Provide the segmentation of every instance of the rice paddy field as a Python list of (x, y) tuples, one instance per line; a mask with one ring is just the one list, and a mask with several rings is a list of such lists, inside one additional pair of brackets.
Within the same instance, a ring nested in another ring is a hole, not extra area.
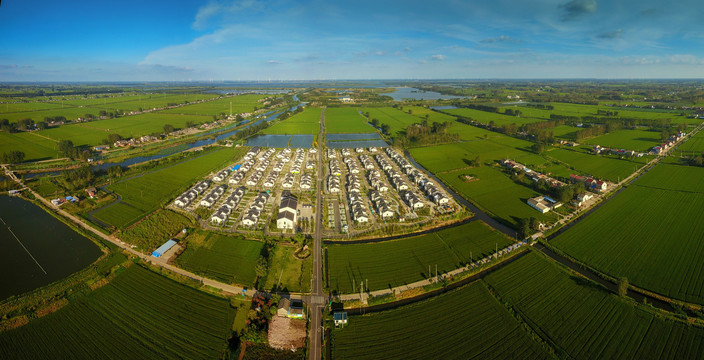
[(704, 305), (704, 249), (701, 245), (704, 241), (704, 215), (701, 211), (704, 206), (704, 187), (701, 181), (704, 177), (704, 169), (679, 165), (660, 164), (613, 198), (589, 216), (552, 240), (552, 243), (570, 256), (614, 277), (626, 276), (632, 284), (672, 298)]
[(545, 156), (565, 163), (579, 172), (610, 181), (615, 182), (628, 176), (643, 165), (643, 163), (626, 159), (618, 159), (577, 151), (558, 148), (554, 148), (545, 152)]
[(261, 251), (264, 244), (260, 241), (246, 240), (240, 236), (233, 237), (212, 233), (206, 233), (200, 245), (190, 244), (186, 251), (178, 257), (176, 261), (180, 267), (206, 277), (229, 284), (238, 284), (250, 287), (254, 285), (256, 275), (254, 270)]
[(599, 145), (604, 147), (631, 150), (642, 152), (646, 152), (655, 146), (661, 144), (661, 136), (660, 132), (640, 130), (618, 130), (603, 135), (592, 138), (584, 142), (585, 144), (592, 145)]
[(193, 102), (217, 98), (220, 95), (214, 94), (141, 94), (137, 95), (110, 98), (77, 99), (64, 101), (64, 105), (71, 105), (95, 109), (96, 113), (100, 110), (112, 111), (116, 110), (131, 111), (136, 111), (141, 107), (143, 110), (166, 107), (169, 103), (182, 104), (186, 102)]
[(245, 112), (249, 112), (250, 113), (254, 111), (254, 107), (260, 105), (259, 100), (263, 99), (267, 97), (271, 97), (271, 95), (250, 94), (244, 94), (231, 97), (227, 97), (198, 104), (187, 105), (182, 107), (161, 111), (161, 113), (196, 115), (207, 115), (209, 116), (216, 115), (223, 113), (230, 115), (230, 103), (232, 103), (232, 113), (233, 115)]
[[(396, 134), (397, 132), (405, 130), (405, 128), (414, 123), (419, 123), (424, 119), (414, 114), (409, 114), (408, 111), (413, 112), (413, 108), (404, 108), (404, 111), (391, 107), (384, 107), (382, 108), (364, 108), (362, 112), (369, 112), (369, 117), (370, 121), (375, 118), (379, 120), (380, 124), (388, 124), (390, 127), (389, 134)], [(432, 124), (432, 120), (428, 122)]]
[(30, 161), (43, 160), (53, 158), (57, 158), (59, 155), (57, 149), (58, 142), (51, 139), (45, 138), (34, 133), (25, 132), (9, 134), (9, 133), (0, 131), (0, 153), (5, 153), (16, 150), (17, 151), (21, 151), (25, 153), (25, 161)]
[(376, 129), (369, 124), (367, 118), (359, 113), (360, 109), (351, 107), (343, 107), (339, 108), (329, 107), (325, 109), (325, 122), (326, 132), (331, 133), (372, 133), (377, 132)]
[(273, 125), (263, 130), (262, 133), (269, 134), (301, 134), (318, 135), (320, 132), (320, 120), (322, 109), (307, 107), (305, 110), (282, 121), (278, 121)]
[(248, 150), (245, 146), (238, 148), (224, 148), (173, 165), (110, 185), (108, 189), (121, 196), (121, 203), (106, 206), (93, 214), (98, 219), (117, 228), (121, 228), (130, 224), (174, 198), (190, 187), (196, 181), (202, 178), (212, 171), (216, 171), (236, 161)]
[(485, 282), (492, 288), (502, 301), (507, 303), (537, 334), (554, 346), (559, 357), (578, 359), (690, 359), (704, 357), (704, 329), (656, 315), (622, 299), (585, 279), (570, 274), (554, 263), (533, 251), (483, 278)]
[(107, 138), (109, 134), (116, 132), (100, 129), (88, 124), (94, 124), (92, 123), (81, 123), (79, 124), (74, 124), (61, 126), (35, 132), (35, 134), (49, 138), (58, 142), (62, 140), (71, 140), (75, 146), (88, 146), (100, 144), (102, 140)]
[(677, 152), (682, 152), (686, 154), (690, 154), (698, 155), (704, 153), (704, 131), (700, 131), (695, 134), (682, 144), (677, 147)]
[(344, 328), (333, 330), (332, 347), (333, 359), (368, 359), (372, 358), (395, 359), (542, 359), (551, 357), (544, 347), (535, 342), (505, 308), (489, 292), (482, 282), (478, 281), (456, 290), (420, 302), (390, 310), (364, 315), (350, 316)]
[(13, 330), (0, 333), (0, 351), (5, 359), (99, 358), (181, 359), (186, 358), (221, 358), (225, 353), (236, 310), (230, 306), (230, 301), (203, 293), (156, 274), (137, 265), (133, 265), (119, 273), (117, 277), (109, 283), (75, 300), (71, 300), (66, 307)]
[(430, 266), (434, 276), (436, 264), (438, 273), (443, 273), (453, 270), (480, 258), (493, 254), (496, 247), (500, 249), (509, 245), (512, 241), (480, 221), (474, 221), (466, 224), (419, 236), (377, 243), (327, 245), (329, 282), (328, 287), (338, 293), (353, 293), (358, 290), (360, 281), (367, 281), (370, 291), (399, 286), (428, 278), (428, 267)]
[[(541, 194), (530, 188), (516, 183), (505, 174), (495, 167), (484, 166), (480, 167), (449, 172), (438, 175), (443, 182), (487, 212), (493, 217), (502, 222), (515, 227), (520, 219), (534, 217), (542, 222), (551, 223), (558, 219), (557, 215), (551, 212), (543, 214), (528, 205), (526, 200)], [(473, 176), (473, 181), (468, 182), (463, 179), (465, 175)]]
[[(496, 126), (508, 125), (514, 123), (518, 125), (543, 121), (543, 119), (538, 118), (509, 116), (509, 115), (500, 114), (466, 108), (460, 108), (456, 109), (443, 110), (443, 112), (452, 115), (456, 115), (471, 118), (480, 123), (488, 124), (493, 121)], [(520, 110), (523, 111), (522, 107)]]
[(453, 122), (447, 131), (447, 133), (452, 134), (457, 134), (460, 136), (460, 140), (466, 141), (483, 139), (488, 138), (496, 138), (501, 137), (504, 135), (495, 132), (457, 122)]
[[(159, 112), (103, 120), (68, 126), (79, 126), (109, 133), (117, 133), (127, 138), (134, 137), (156, 133), (163, 133), (163, 128), (166, 123), (172, 125), (176, 128), (185, 128), (186, 122), (190, 121), (199, 124), (203, 123), (207, 121), (212, 121), (212, 117), (201, 115), (192, 115), (166, 114)], [(64, 126), (57, 129), (61, 129), (67, 126)]]

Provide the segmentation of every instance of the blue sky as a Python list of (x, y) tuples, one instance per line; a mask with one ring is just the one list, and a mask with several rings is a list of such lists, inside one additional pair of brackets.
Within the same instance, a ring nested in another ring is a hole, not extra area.
[(0, 81), (135, 81), (238, 80), (399, 79), (462, 78), (478, 79), (495, 78), (704, 78), (704, 5), (694, 1), (571, 0), (567, 1), (543, 0), (357, 1), (289, 1), (285, 0), (187, 1), (125, 0), (71, 1), (5, 0), (0, 4)]

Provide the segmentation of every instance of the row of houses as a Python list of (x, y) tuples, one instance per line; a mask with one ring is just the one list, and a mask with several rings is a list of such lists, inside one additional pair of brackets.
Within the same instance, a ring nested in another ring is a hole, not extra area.
[(241, 222), (242, 225), (248, 227), (254, 226), (258, 221), (265, 206), (270, 196), (267, 192), (262, 192), (257, 195), (243, 215)]
[(348, 169), (348, 172), (352, 174), (358, 174), (360, 171), (358, 163), (355, 161), (353, 157), (344, 157), (343, 162), (347, 165)]
[(388, 191), (388, 187), (382, 179), (381, 174), (378, 170), (375, 169), (373, 170), (368, 171), (367, 176), (369, 182), (372, 188), (379, 192), (384, 192)]
[(329, 175), (328, 178), (328, 191), (331, 193), (339, 193), (340, 191), (340, 181), (339, 177), (331, 175)]
[(348, 200), (351, 212), (350, 213), (353, 220), (359, 223), (365, 223), (369, 221), (369, 216), (367, 212), (365, 203), (361, 194), (359, 191), (350, 191), (348, 182), (348, 190), (347, 194), (348, 196)]
[(608, 189), (608, 185), (605, 181), (597, 180), (591, 177), (572, 174), (570, 176), (570, 182), (573, 183), (583, 182), (588, 189), (600, 192), (604, 191)]
[(311, 189), (312, 185), (312, 175), (308, 173), (302, 175), (300, 180), (299, 185), (301, 189), (306, 190)]
[(330, 174), (337, 176), (339, 176), (341, 175), (341, 171), (339, 162), (335, 159), (329, 162)]
[(139, 144), (153, 141), (157, 140), (157, 137), (148, 135), (145, 135), (138, 138), (134, 138), (126, 139), (119, 140), (113, 143), (113, 147), (119, 147), (134, 146)]
[(384, 219), (389, 219), (393, 217), (394, 213), (388, 203), (386, 199), (381, 196), (380, 192), (371, 189), (370, 194), (370, 198), (374, 204), (376, 208), (379, 215)]
[(246, 192), (246, 189), (243, 187), (239, 187), (233, 191), (211, 217), (211, 222), (220, 224), (225, 222), (242, 199)]
[(223, 184), (221, 184), (214, 188), (205, 198), (201, 200), (200, 205), (203, 206), (208, 207), (208, 208), (214, 205), (225, 192), (227, 188), (227, 185)]
[(629, 150), (613, 148), (606, 148), (599, 145), (595, 145), (592, 147), (592, 151), (596, 154), (609, 154), (622, 156), (637, 157), (641, 157), (647, 154), (639, 152), (633, 150)]
[(285, 175), (283, 180), (282, 183), (282, 187), (285, 188), (289, 189), (293, 187), (295, 179), (295, 174), (290, 172)]
[(230, 173), (231, 172), (227, 169), (223, 169), (214, 176), (213, 177), (213, 181), (217, 182), (221, 182), (225, 181)]
[(177, 206), (182, 208), (188, 206), (191, 202), (197, 198), (197, 196), (205, 192), (211, 183), (207, 180), (203, 180), (195, 186), (184, 193), (175, 199), (174, 204)]
[(658, 146), (656, 146), (651, 149), (651, 153), (658, 155), (666, 151), (672, 147), (678, 142), (687, 134), (681, 131), (678, 131), (677, 133), (669, 137), (668, 140)]
[(291, 166), (290, 173), (296, 174), (300, 173), (303, 163), (305, 159), (305, 152), (304, 150), (299, 148), (296, 151), (293, 162)]
[(502, 165), (507, 168), (513, 170), (517, 172), (522, 172), (534, 182), (538, 182), (542, 181), (547, 182), (551, 186), (557, 188), (566, 185), (566, 184), (558, 180), (541, 173), (535, 171), (521, 164), (510, 159), (503, 159), (501, 162)]
[(372, 160), (369, 156), (365, 154), (361, 154), (360, 156), (359, 154), (359, 159), (363, 166), (365, 170), (371, 170), (375, 169), (375, 166)]

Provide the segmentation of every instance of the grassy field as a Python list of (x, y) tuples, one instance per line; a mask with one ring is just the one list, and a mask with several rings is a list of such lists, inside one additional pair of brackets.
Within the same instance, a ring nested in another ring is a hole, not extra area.
[[(412, 113), (414, 108), (406, 108), (402, 111), (392, 107), (384, 107), (382, 108), (365, 108), (361, 110), (364, 112), (369, 112), (369, 117), (370, 121), (375, 118), (379, 120), (380, 124), (388, 124), (390, 127), (389, 134), (396, 134), (397, 132), (405, 130), (408, 126), (414, 123), (419, 123), (423, 120), (420, 116), (415, 116), (415, 113), (411, 114), (408, 113), (409, 109)], [(432, 124), (432, 120), (428, 122)]]
[(240, 236), (232, 237), (207, 232), (202, 244), (195, 246), (190, 244), (186, 251), (176, 259), (180, 267), (198, 274), (224, 283), (245, 285), (250, 287), (254, 285), (256, 275), (254, 269), (263, 246), (263, 242), (247, 240)]
[(224, 98), (203, 103), (183, 106), (178, 108), (165, 110), (160, 113), (199, 115), (218, 115), (222, 113), (229, 115), (230, 113), (230, 103), (232, 103), (232, 113), (233, 115), (245, 112), (254, 112), (254, 107), (260, 105), (259, 100), (270, 96), (272, 95), (246, 94)]
[(571, 256), (615, 277), (625, 276), (635, 285), (675, 298), (704, 305), (704, 264), (701, 260), (704, 256), (704, 216), (701, 210), (704, 206), (704, 188), (700, 180), (704, 177), (704, 169), (674, 165), (660, 164), (588, 217), (553, 240), (553, 244)]
[(662, 318), (632, 305), (583, 278), (571, 275), (539, 254), (531, 252), (512, 263), (487, 276), (484, 280), (494, 289), (502, 301), (508, 302), (517, 313), (540, 335), (554, 344), (563, 354), (557, 353), (561, 357), (577, 359), (667, 359), (702, 358), (704, 354), (704, 329)]
[(30, 161), (54, 158), (58, 158), (57, 142), (50, 139), (44, 138), (33, 133), (24, 132), (11, 134), (6, 132), (0, 131), (0, 153), (4, 153), (15, 150), (25, 152), (25, 161)]
[(596, 137), (592, 138), (584, 142), (585, 144), (592, 145), (600, 145), (604, 147), (639, 151), (642, 152), (646, 152), (653, 147), (661, 143), (661, 136), (660, 132), (640, 130), (618, 130)]
[(234, 162), (238, 159), (248, 150), (244, 147), (238, 148), (222, 148), (202, 156), (190, 159), (165, 168), (161, 169), (111, 185), (108, 188), (122, 197), (122, 202), (129, 205), (116, 204), (97, 211), (94, 216), (102, 221), (119, 228), (123, 227), (137, 220), (180, 194), (193, 184), (197, 180), (208, 174)]
[(417, 106), (404, 106), (403, 109), (404, 111), (411, 110), (413, 115), (422, 119), (425, 119), (426, 115), (428, 116), (428, 122), (432, 124), (433, 122), (437, 122), (441, 123), (447, 121), (452, 122), (456, 120), (456, 118), (452, 116), (442, 113), (433, 110), (428, 108)]
[(155, 133), (163, 133), (163, 128), (166, 123), (172, 125), (177, 129), (185, 127), (186, 122), (190, 121), (199, 124), (212, 120), (212, 117), (201, 115), (187, 115), (156, 113), (149, 113), (138, 115), (121, 117), (113, 119), (103, 120), (77, 125), (82, 127), (105, 131), (106, 132), (117, 133), (125, 137), (135, 137)]
[(505, 125), (514, 123), (520, 126), (522, 124), (538, 122), (543, 120), (538, 118), (524, 117), (519, 117), (506, 115), (465, 108), (459, 108), (457, 109), (442, 110), (445, 112), (452, 115), (456, 115), (471, 118), (480, 123), (488, 124), (492, 122), (497, 126)]
[(113, 281), (89, 294), (69, 303), (66, 307), (54, 313), (32, 321), (27, 325), (0, 334), (0, 351), (5, 359), (98, 358), (180, 359), (185, 358), (221, 358), (226, 348), (235, 313), (229, 301), (197, 291), (156, 274), (137, 265), (133, 265), (119, 274)]
[(513, 242), (478, 220), (463, 225), (420, 236), (378, 243), (339, 245), (328, 245), (328, 256), (330, 289), (339, 293), (352, 293), (359, 289), (359, 281), (368, 281), (369, 290), (375, 290), (399, 286), (428, 278), (428, 266), (431, 266), (432, 275), (435, 276), (435, 265), (439, 274), (455, 269), (471, 262), (470, 254), (475, 260), (493, 253), (496, 246), (500, 249)]
[(681, 151), (688, 154), (694, 154), (698, 155), (704, 153), (704, 131), (701, 131), (696, 134), (683, 143), (677, 148), (677, 152)]
[(270, 257), (269, 262), (269, 273), (266, 280), (265, 287), (267, 289), (277, 288), (284, 291), (301, 292), (309, 292), (311, 284), (312, 262), (312, 255), (302, 261), (294, 257), (295, 248), (287, 246), (277, 245)]
[(376, 132), (375, 128), (368, 124), (368, 120), (358, 112), (361, 110), (358, 108), (326, 108), (325, 113), (325, 125), (327, 133), (371, 133)]
[(555, 159), (565, 163), (576, 169), (576, 172), (580, 172), (584, 174), (588, 174), (598, 178), (615, 182), (626, 177), (644, 164), (638, 162), (622, 159), (611, 158), (603, 156), (559, 148), (547, 150), (545, 154), (547, 157)]
[(493, 138), (502, 137), (503, 135), (495, 132), (457, 122), (453, 122), (447, 131), (447, 133), (452, 134), (458, 134), (461, 140), (466, 141), (482, 139), (489, 138)]
[(314, 108), (308, 107), (302, 112), (294, 115), (282, 121), (278, 121), (273, 125), (263, 130), (262, 133), (269, 134), (303, 134), (318, 135), (320, 131), (320, 118), (322, 110), (321, 108)]
[(106, 129), (102, 129), (92, 126), (100, 121), (95, 121), (97, 122), (68, 125), (37, 131), (36, 134), (50, 138), (56, 141), (67, 140), (71, 140), (75, 146), (88, 146), (97, 145), (101, 143), (103, 139), (106, 139), (110, 133), (116, 133)]
[(212, 99), (220, 96), (216, 94), (143, 94), (129, 96), (110, 98), (78, 99), (64, 101), (64, 105), (82, 106), (88, 108), (95, 109), (96, 113), (100, 110), (112, 111), (116, 110), (129, 111), (137, 111), (140, 107), (144, 110), (166, 107), (169, 103), (182, 104), (186, 102), (193, 102), (205, 99)]
[(12, 103), (0, 104), (0, 118), (4, 118), (5, 114), (14, 113), (26, 112), (30, 112), (45, 110), (56, 109), (60, 109), (62, 106), (60, 102), (30, 102), (26, 103)]
[[(499, 220), (515, 226), (521, 218), (527, 218), (534, 217), (543, 222), (554, 222), (558, 217), (552, 212), (543, 214), (528, 205), (527, 199), (541, 194), (530, 188), (516, 183), (505, 174), (495, 167), (484, 166), (482, 167), (439, 174), (441, 180), (488, 212)], [(467, 182), (462, 179), (465, 174), (475, 177), (475, 181)]]
[(489, 292), (483, 282), (474, 282), (462, 288), (416, 303), (391, 310), (360, 316), (351, 316), (346, 327), (332, 331), (332, 339), (333, 359), (508, 359), (539, 359), (550, 358), (549, 354), (522, 329), (518, 322)]

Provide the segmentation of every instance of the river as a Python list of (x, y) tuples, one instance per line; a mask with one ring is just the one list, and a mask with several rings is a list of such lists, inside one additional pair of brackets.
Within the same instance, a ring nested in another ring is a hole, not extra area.
[(102, 253), (98, 246), (51, 215), (38, 206), (26, 200), (16, 197), (0, 196), (0, 300), (36, 289), (61, 279), (86, 267), (95, 261)]

